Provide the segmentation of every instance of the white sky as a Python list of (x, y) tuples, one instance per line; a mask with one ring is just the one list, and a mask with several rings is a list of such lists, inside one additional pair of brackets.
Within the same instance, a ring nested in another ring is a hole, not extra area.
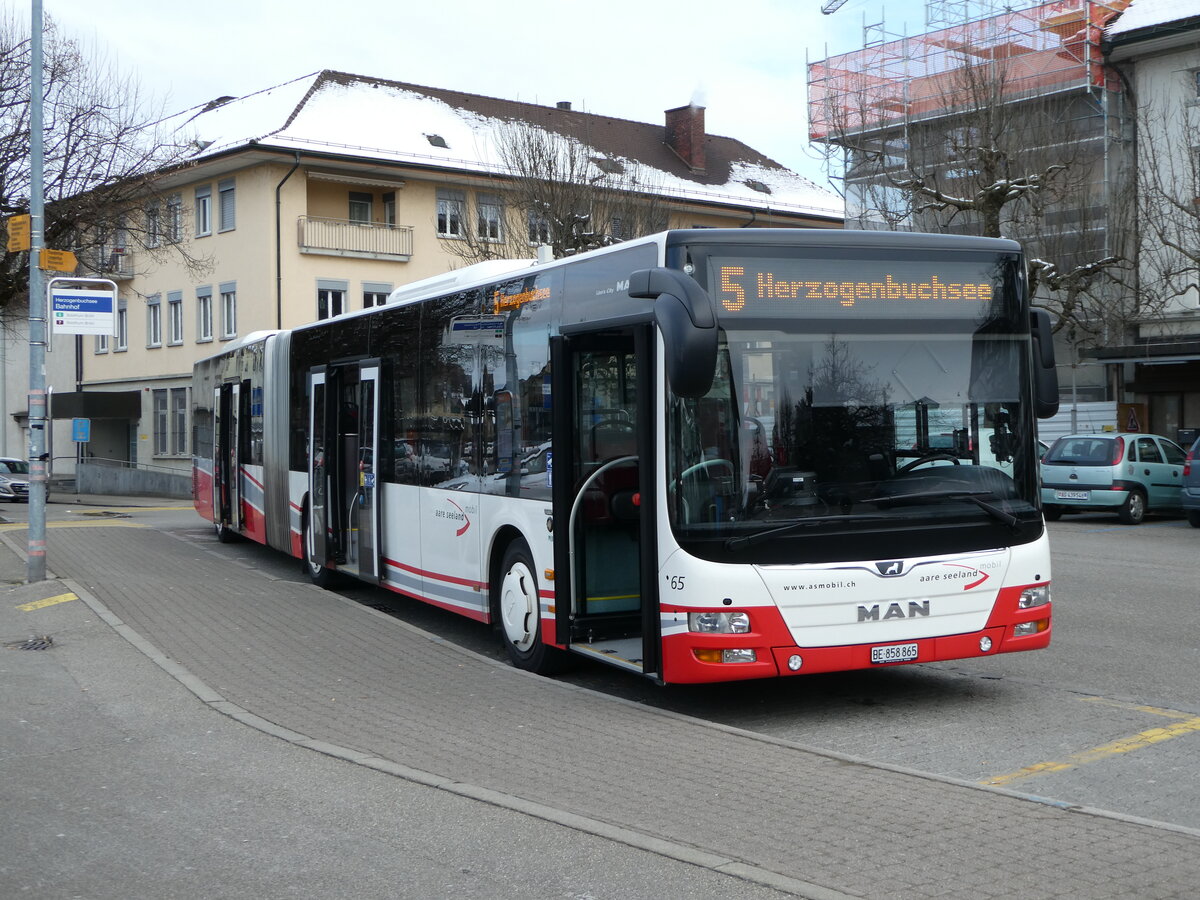
[[(606, 0), (598, 5), (567, 0), (264, 0), (43, 0), (43, 12), (86, 46), (138, 79), (143, 90), (163, 102), (165, 112), (174, 112), (223, 95), (244, 95), (323, 68), (546, 105), (565, 100), (584, 111), (644, 122), (661, 122), (663, 111), (695, 100), (705, 106), (707, 131), (737, 139), (818, 183), (825, 183), (817, 158), (808, 148), (806, 120), (806, 62), (862, 47), (864, 24), (885, 23), (888, 33), (915, 33), (924, 31), (925, 0), (887, 0), (886, 15), (883, 0), (849, 0), (832, 16), (819, 13), (824, 0)], [(32, 0), (0, 0), (0, 5), (28, 19)]]

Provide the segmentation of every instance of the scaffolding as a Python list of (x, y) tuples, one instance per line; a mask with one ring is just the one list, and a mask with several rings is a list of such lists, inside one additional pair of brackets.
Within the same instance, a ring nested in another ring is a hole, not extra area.
[(1015, 101), (1069, 90), (1120, 90), (1116, 73), (1104, 64), (1100, 46), (1105, 25), (1129, 5), (1130, 0), (1062, 0), (1035, 4), (1023, 9), (1001, 8), (994, 0), (930, 0), (926, 12), (927, 28), (937, 23), (945, 25), (915, 36), (888, 35), (882, 25), (864, 26), (864, 48), (809, 64), (809, 138), (820, 143), (838, 143), (839, 136), (855, 135), (955, 113), (955, 80), (965, 67), (991, 61), (1004, 67), (1004, 101)]

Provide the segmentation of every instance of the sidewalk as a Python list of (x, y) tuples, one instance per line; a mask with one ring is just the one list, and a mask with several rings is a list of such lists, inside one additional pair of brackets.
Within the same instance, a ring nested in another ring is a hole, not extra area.
[[(1191, 897), (1200, 881), (1200, 834), (1086, 809), (1039, 802), (1005, 792), (874, 765), (644, 707), (526, 674), (487, 660), (328, 592), (273, 579), (231, 562), (211, 546), (113, 522), (113, 527), (65, 528), (56, 533), (58, 584), (21, 586), (20, 591), (75, 591), (107, 624), (194, 694), (188, 705), (225, 712), (247, 736), (274, 735), (278, 746), (300, 754), (314, 750), (382, 774), (398, 786), (426, 785), (448, 799), (470, 798), (660, 855), (663, 866), (673, 859), (745, 880), (730, 896), (749, 896), (755, 884), (807, 897)], [(0, 576), (9, 578), (16, 556), (0, 547)], [(56, 608), (80, 606), (69, 603), (39, 611), (51, 632)]]

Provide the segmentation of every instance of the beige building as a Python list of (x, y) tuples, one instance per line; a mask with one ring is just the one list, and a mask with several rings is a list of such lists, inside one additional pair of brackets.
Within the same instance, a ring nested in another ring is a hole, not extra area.
[[(666, 227), (842, 227), (840, 198), (734, 139), (706, 134), (703, 108), (669, 109), (664, 124), (639, 123), (576, 111), (567, 102), (548, 107), (325, 71), (242, 98), (223, 98), (179, 117), (178, 129), (197, 149), (188, 166), (162, 174), (159, 199), (148, 205), (137, 239), (181, 252), (151, 254), (118, 235), (93, 263), (94, 273), (118, 281), (120, 314), (116, 336), (85, 339), (70, 410), (91, 419), (91, 439), (82, 452), (86, 460), (132, 463), (144, 474), (189, 474), (192, 451), (188, 405), (192, 363), (257, 330), (287, 328), (383, 302), (392, 288), (464, 265), (462, 248), (471, 242), (500, 243), (514, 220), (504, 212), (512, 171), (500, 162), (499, 135), (519, 122), (584, 145), (597, 176), (637, 170), (640, 185), (651, 185)], [(531, 258), (554, 224), (531, 220), (517, 242)]]

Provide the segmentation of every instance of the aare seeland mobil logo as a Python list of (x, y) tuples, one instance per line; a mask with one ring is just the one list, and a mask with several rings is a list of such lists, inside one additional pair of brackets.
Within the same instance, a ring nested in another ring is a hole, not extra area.
[(466, 511), (456, 503), (448, 498), (443, 498), (454, 509), (436, 509), (432, 512), (435, 518), (449, 520), (457, 526), (454, 536), (459, 537), (465, 534), (472, 524)]
[[(985, 583), (991, 577), (978, 567), (966, 564), (944, 562), (946, 563), (929, 563), (920, 565), (918, 579), (922, 584), (939, 583), (946, 584), (961, 583), (964, 591), (973, 589)], [(886, 560), (873, 563), (878, 576), (886, 578), (904, 576), (918, 567), (907, 568), (904, 560)]]

